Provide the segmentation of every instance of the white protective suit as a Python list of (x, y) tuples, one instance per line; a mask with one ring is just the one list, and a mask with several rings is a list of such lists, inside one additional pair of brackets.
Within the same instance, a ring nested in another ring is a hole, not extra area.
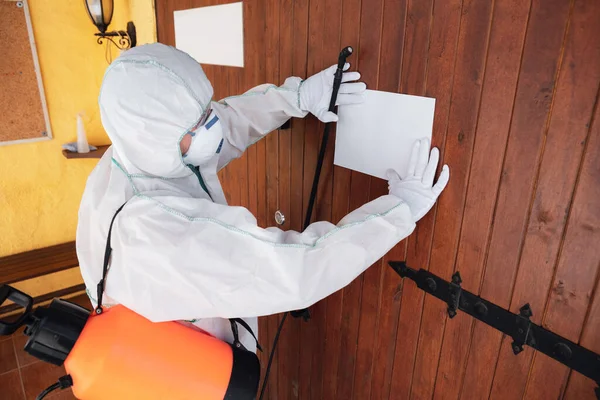
[[(96, 303), (96, 286), (101, 278), (105, 244), (111, 219), (120, 206), (127, 203), (115, 220), (112, 232), (112, 258), (105, 288), (104, 305), (120, 303), (153, 321), (194, 320), (198, 326), (220, 338), (231, 341), (229, 322), (221, 318), (242, 317), (256, 330), (256, 317), (307, 307), (344, 287), (414, 230), (415, 223), (408, 206), (394, 195), (383, 196), (350, 213), (337, 224), (317, 221), (302, 233), (258, 226), (256, 219), (246, 208), (227, 206), (216, 172), (255, 142), (293, 117), (303, 117), (307, 114), (299, 108), (300, 78), (288, 78), (282, 86), (261, 85), (242, 95), (211, 103), (212, 87), (198, 63), (186, 54), (164, 45), (155, 44), (135, 48), (124, 53), (107, 69), (99, 99), (102, 122), (113, 144), (89, 177), (80, 208), (77, 235), (77, 250), (82, 274), (92, 301)], [(180, 150), (180, 142), (184, 134), (197, 124), (210, 104), (222, 124), (224, 141), (221, 151), (196, 172), (185, 163)], [(242, 343), (249, 349), (255, 349), (253, 341), (242, 329)]]

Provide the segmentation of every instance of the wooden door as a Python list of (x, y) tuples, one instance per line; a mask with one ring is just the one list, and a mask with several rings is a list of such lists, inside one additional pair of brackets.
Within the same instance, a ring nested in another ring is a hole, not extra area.
[[(413, 268), (427, 268), (448, 279), (454, 270), (460, 270), (465, 288), (514, 311), (528, 301), (533, 309), (533, 321), (600, 353), (600, 295), (598, 291), (600, 252), (600, 125), (598, 102), (600, 75), (600, 1), (594, 0), (249, 0), (244, 2), (246, 67), (240, 68), (205, 66), (218, 97), (237, 94), (263, 82), (280, 84), (288, 75), (307, 77), (334, 63), (342, 46), (351, 45), (357, 50), (350, 60), (370, 88), (437, 98), (433, 140), (451, 169), (450, 183), (436, 207), (418, 223), (416, 232), (350, 285), (312, 308), (313, 319), (307, 323), (291, 320), (284, 329), (270, 379), (268, 399), (500, 399), (593, 398), (593, 383), (549, 358), (527, 349), (517, 357), (511, 353), (510, 339), (460, 313), (453, 321), (446, 317), (444, 304), (418, 290), (412, 282), (403, 282), (386, 265), (386, 261), (406, 259)], [(274, 211), (280, 210), (288, 217), (284, 228), (300, 230), (314, 171), (322, 126), (314, 117), (292, 121), (292, 128), (270, 134), (222, 172), (222, 181), (230, 204), (248, 207), (263, 226), (274, 225)], [(388, 191), (386, 182), (332, 165), (332, 147), (327, 153), (315, 218), (336, 222), (351, 210)], [(161, 42), (174, 45), (173, 11), (231, 1), (187, 0), (157, 0), (158, 36)], [(260, 319), (260, 338), (265, 348), (264, 365), (280, 316)]]

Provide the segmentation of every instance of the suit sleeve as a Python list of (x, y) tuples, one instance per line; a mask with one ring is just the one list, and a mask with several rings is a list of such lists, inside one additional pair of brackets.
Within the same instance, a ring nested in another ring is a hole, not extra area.
[(303, 232), (285, 231), (276, 228), (260, 229), (254, 216), (245, 208), (224, 206), (200, 199), (185, 199), (174, 197), (146, 197), (139, 195), (123, 211), (116, 220), (112, 239), (113, 253), (106, 289), (107, 295), (153, 321), (179, 320), (214, 317), (247, 317), (267, 315), (307, 307), (344, 287), (412, 232), (415, 226), (407, 205), (394, 196), (387, 195), (368, 203), (346, 216), (336, 225), (326, 222), (315, 222)]
[(230, 97), (218, 102), (211, 103), (213, 110), (219, 117), (224, 129), (224, 141), (220, 156), (218, 168), (222, 168), (232, 160), (241, 156), (246, 149), (267, 134), (281, 126), (292, 117), (302, 118), (306, 116), (307, 112), (301, 110), (299, 100), (299, 89), (301, 82), (300, 78), (292, 77), (287, 79), (283, 85), (279, 87), (269, 84), (260, 85), (239, 96)]

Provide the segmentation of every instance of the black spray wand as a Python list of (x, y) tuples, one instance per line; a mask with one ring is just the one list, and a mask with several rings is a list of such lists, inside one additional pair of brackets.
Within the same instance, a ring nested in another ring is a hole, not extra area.
[[(304, 231), (310, 224), (314, 206), (316, 199), (320, 177), (328, 142), (331, 125), (333, 123), (325, 123), (324, 131), (322, 139), (316, 168), (303, 229)], [(333, 89), (329, 107), (329, 112), (334, 112), (338, 93), (342, 82), (343, 72), (347, 57), (351, 55), (353, 51), (352, 47), (348, 46), (341, 51), (338, 57), (337, 69), (334, 76)], [(288, 315), (288, 311), (283, 315), (274, 339), (260, 393), (259, 399), (263, 400), (269, 375), (273, 359), (281, 331)], [(295, 319), (301, 317), (307, 320), (311, 317), (308, 309), (304, 309), (290, 312)]]

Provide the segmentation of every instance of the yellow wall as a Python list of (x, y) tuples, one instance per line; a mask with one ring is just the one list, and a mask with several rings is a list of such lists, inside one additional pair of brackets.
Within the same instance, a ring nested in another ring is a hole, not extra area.
[[(98, 45), (94, 36), (96, 29), (90, 21), (84, 8), (83, 1), (29, 0), (30, 12), (54, 138), (50, 141), (4, 146), (0, 146), (0, 257), (74, 240), (77, 221), (77, 211), (87, 177), (96, 164), (97, 160), (66, 160), (61, 153), (61, 144), (76, 140), (76, 114), (82, 110), (89, 143), (96, 145), (109, 143), (101, 125), (97, 103), (97, 98), (103, 75), (107, 65), (105, 58), (105, 46)], [(109, 29), (125, 29), (126, 21), (133, 20), (136, 26), (139, 44), (157, 41), (153, 0), (114, 0), (115, 10), (112, 23)], [(118, 55), (117, 49), (113, 49), (113, 58)]]

